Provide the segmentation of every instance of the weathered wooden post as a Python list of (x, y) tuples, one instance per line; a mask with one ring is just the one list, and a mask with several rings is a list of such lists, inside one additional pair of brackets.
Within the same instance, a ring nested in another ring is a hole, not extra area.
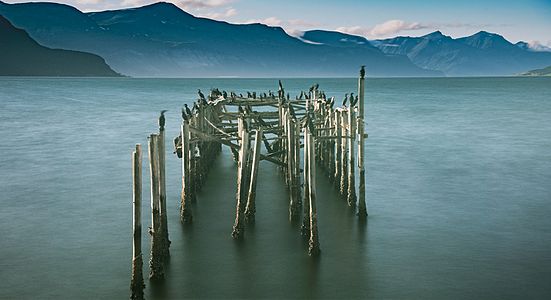
[(341, 174), (342, 169), (341, 165), (342, 161), (342, 140), (341, 131), (342, 133), (341, 124), (341, 113), (339, 110), (335, 110), (335, 133), (336, 137), (335, 148), (335, 176), (334, 174), (335, 182), (335, 186), (340, 188), (341, 180)]
[(296, 166), (295, 168), (296, 160), (295, 156), (296, 152), (296, 139), (295, 135), (296, 131), (295, 127), (296, 125), (295, 121), (288, 115), (286, 121), (287, 125), (287, 157), (287, 174), (289, 185), (289, 193), (290, 197), (289, 208), (289, 217), (292, 222), (300, 215), (298, 203), (297, 192), (298, 185), (296, 181)]
[(159, 196), (160, 202), (159, 204), (160, 208), (161, 228), (160, 233), (162, 241), (161, 245), (162, 249), (162, 257), (165, 259), (169, 257), (170, 255), (169, 249), (170, 245), (170, 241), (168, 235), (167, 209), (166, 204), (166, 185), (165, 158), (165, 142), (164, 119), (163, 114), (159, 122), (158, 148), (159, 164), (159, 175), (160, 187)]
[(259, 170), (260, 154), (260, 149), (263, 132), (261, 127), (255, 131), (255, 140), (254, 144), (252, 162), (250, 179), (248, 192), (247, 199), (247, 204), (245, 210), (245, 221), (248, 223), (254, 223), (255, 219), (256, 205), (255, 206), (256, 190), (256, 184)]
[(354, 162), (355, 158), (354, 152), (355, 150), (355, 136), (356, 132), (355, 129), (356, 121), (354, 107), (351, 102), (350, 104), (348, 118), (349, 137), (348, 158), (348, 181), (347, 188), (348, 186), (347, 197), (348, 205), (355, 208), (357, 197), (356, 199), (355, 182), (355, 169), (356, 167)]
[(365, 102), (365, 68), (363, 65), (360, 71), (360, 75), (358, 85), (358, 92), (359, 98), (358, 105), (359, 109), (358, 128), (359, 141), (358, 150), (358, 156), (359, 178), (360, 182), (359, 183), (358, 216), (361, 218), (365, 218), (367, 215), (367, 208), (365, 196), (365, 159), (364, 155), (365, 149), (365, 138), (364, 134), (365, 130)]
[(159, 184), (159, 167), (158, 142), (158, 134), (151, 134), (149, 138), (149, 162), (150, 168), (151, 190), (152, 225), (150, 229), (151, 239), (150, 271), (150, 280), (155, 281), (161, 281), (164, 277), (164, 272), (162, 260), (161, 245), (162, 242), (161, 237), (161, 224), (159, 206), (160, 201), (159, 192), (160, 191)]
[(316, 196), (316, 169), (315, 158), (314, 139), (312, 133), (308, 132), (307, 136), (308, 140), (308, 149), (309, 169), (308, 173), (309, 177), (309, 209), (310, 207), (309, 215), (310, 229), (309, 248), (308, 252), (310, 256), (317, 256), (320, 252), (317, 223)]
[(144, 295), (143, 291), (145, 287), (143, 276), (143, 264), (141, 244), (141, 211), (142, 189), (142, 154), (141, 145), (137, 143), (135, 150), (132, 154), (133, 193), (133, 250), (131, 287), (131, 299), (136, 300), (140, 300), (144, 299)]
[(346, 110), (341, 110), (341, 136), (342, 140), (341, 145), (342, 148), (341, 159), (340, 189), (340, 193), (344, 200), (346, 199), (347, 193), (348, 177), (347, 179), (348, 169), (347, 160), (348, 146), (348, 138), (346, 137), (347, 133), (347, 121), (346, 114), (349, 112)]
[(301, 229), (301, 233), (303, 237), (308, 237), (310, 234), (310, 216), (309, 218), (310, 210), (310, 178), (309, 174), (310, 168), (310, 161), (309, 157), (310, 155), (309, 151), (308, 126), (304, 126), (304, 136), (303, 140), (304, 145), (303, 150), (304, 155), (303, 160), (304, 165), (303, 169), (304, 181), (304, 190), (303, 213), (303, 219)]
[(236, 215), (235, 222), (233, 227), (232, 236), (235, 239), (241, 238), (243, 236), (244, 222), (245, 194), (244, 190), (247, 190), (246, 177), (245, 172), (247, 168), (248, 155), (249, 141), (249, 135), (245, 121), (242, 116), (239, 119), (240, 140), (240, 144), (238, 166), (237, 184), (236, 203)]
[(193, 218), (192, 217), (190, 190), (190, 168), (191, 160), (190, 156), (189, 125), (188, 121), (184, 121), (181, 126), (182, 144), (182, 183), (181, 202), (180, 217), (182, 223), (191, 223)]

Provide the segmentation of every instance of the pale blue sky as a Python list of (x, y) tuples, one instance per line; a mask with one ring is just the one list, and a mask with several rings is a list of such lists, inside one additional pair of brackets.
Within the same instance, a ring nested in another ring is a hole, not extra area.
[[(343, 31), (365, 36), (370, 39), (391, 37), (398, 35), (418, 36), (437, 30), (453, 37), (466, 36), (482, 30), (503, 34), (510, 42), (525, 41), (536, 41), (551, 46), (551, 0), (464, 0), (460, 1), (444, 0), (388, 0), (384, 1), (366, 0), (304, 0), (300, 1), (292, 0), (266, 1), (260, 0), (164, 0), (174, 3), (192, 14), (237, 23), (259, 22), (283, 27), (290, 33), (294, 34), (300, 31), (314, 28)], [(59, 0), (50, 2), (58, 2), (72, 5), (84, 11), (91, 11), (139, 6), (155, 2), (154, 0)], [(19, 0), (2, 0), (7, 3), (28, 2)]]

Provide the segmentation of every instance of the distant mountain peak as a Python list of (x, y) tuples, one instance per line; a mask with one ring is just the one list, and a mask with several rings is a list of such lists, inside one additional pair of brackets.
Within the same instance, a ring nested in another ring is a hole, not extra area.
[(170, 9), (174, 9), (181, 10), (178, 6), (170, 2), (161, 1), (159, 2), (154, 3), (147, 5), (145, 5), (137, 8), (153, 8)]
[(450, 37), (445, 35), (440, 31), (438, 30), (423, 36), (420, 38), (435, 40), (433, 39), (437, 39), (452, 38)]

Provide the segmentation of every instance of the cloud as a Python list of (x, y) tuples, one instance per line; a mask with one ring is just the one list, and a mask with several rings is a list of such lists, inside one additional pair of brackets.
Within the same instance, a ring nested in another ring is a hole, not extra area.
[(542, 42), (535, 40), (533, 41), (531, 41), (527, 42), (528, 46), (532, 51), (541, 52), (551, 52), (551, 41), (548, 41), (546, 44)]
[(403, 31), (410, 30), (416, 30), (428, 28), (431, 26), (426, 25), (416, 22), (411, 23), (400, 20), (390, 20), (383, 23), (377, 25), (370, 30), (371, 35), (376, 36), (381, 36), (392, 35)]
[(200, 16), (212, 19), (214, 19), (218, 20), (231, 17), (237, 15), (237, 10), (233, 8), (230, 7), (223, 12), (211, 12), (204, 14), (200, 14)]
[(176, 1), (171, 1), (180, 7), (186, 10), (200, 10), (210, 8), (217, 8), (226, 6), (234, 2), (232, 1), (234, 0), (178, 0)]
[(417, 22), (408, 22), (401, 20), (389, 20), (385, 22), (378, 24), (373, 27), (352, 26), (350, 27), (340, 27), (335, 30), (346, 33), (370, 37), (371, 38), (383, 37), (397, 34), (404, 31), (412, 31), (430, 28), (434, 28), (434, 25), (429, 24), (425, 24)]
[(282, 26), (284, 22), (280, 19), (274, 16), (263, 19), (251, 19), (243, 23), (247, 24), (258, 23), (264, 24), (270, 26)]

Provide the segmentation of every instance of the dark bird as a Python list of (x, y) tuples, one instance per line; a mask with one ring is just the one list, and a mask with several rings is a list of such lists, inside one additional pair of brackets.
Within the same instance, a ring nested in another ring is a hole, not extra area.
[(203, 93), (202, 93), (200, 89), (198, 89), (198, 94), (199, 98), (203, 101), (205, 101), (205, 97)]
[(354, 103), (354, 93), (351, 93), (349, 99), (349, 103), (350, 107), (353, 107), (354, 106), (353, 101)]
[(351, 105), (354, 106), (358, 103), (358, 99), (359, 99), (357, 95), (356, 95), (354, 99), (354, 103)]
[(197, 102), (194, 102), (193, 109), (192, 107), (192, 112), (195, 113), (199, 111), (199, 105), (198, 107)]
[(319, 85), (317, 82), (314, 86), (314, 89), (317, 90), (319, 89)]
[(254, 93), (253, 91), (252, 95), (253, 99), (256, 99), (256, 95), (257, 96), (255, 91)]
[(289, 102), (290, 99), (290, 95), (291, 94), (287, 93), (287, 97), (286, 97)]
[(183, 120), (187, 121), (188, 119), (186, 112), (184, 108), (182, 108), (181, 111), (181, 115)]
[(282, 84), (281, 80), (278, 80), (279, 90), (283, 91), (284, 90)]
[(346, 106), (348, 99), (348, 93), (346, 93), (343, 101), (343, 106)]
[(250, 92), (248, 90), (247, 92), (247, 98), (252, 98), (252, 96)]
[(244, 114), (245, 112), (241, 106), (239, 106), (238, 109), (239, 113)]
[(365, 66), (361, 66), (360, 74), (360, 78), (365, 78)]
[(244, 98), (242, 93), (240, 93), (239, 96), (240, 98)]
[(225, 100), (227, 97), (228, 96), (226, 91), (224, 91), (223, 90), (222, 95)]
[(191, 110), (189, 108), (187, 104), (184, 104), (186, 114), (190, 117), (193, 115)]
[(304, 94), (304, 93), (302, 90), (298, 99), (301, 100), (303, 98)]
[(164, 113), (168, 110), (162, 110), (160, 114), (159, 121), (158, 120), (159, 126), (160, 131), (163, 131), (164, 130), (165, 122), (165, 118)]

